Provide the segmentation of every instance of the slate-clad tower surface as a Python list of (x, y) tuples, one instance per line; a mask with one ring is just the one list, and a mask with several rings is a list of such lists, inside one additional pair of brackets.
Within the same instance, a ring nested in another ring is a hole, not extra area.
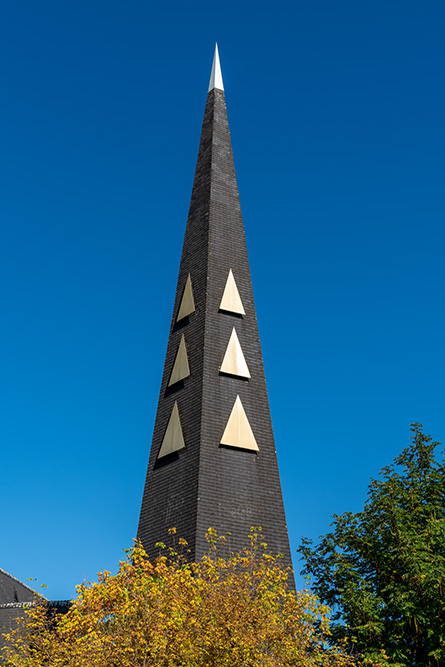
[[(177, 286), (176, 295), (138, 529), (138, 536), (150, 557), (157, 556), (156, 541), (168, 542), (168, 529), (175, 526), (178, 535), (188, 540), (192, 558), (198, 559), (209, 549), (204, 535), (209, 527), (215, 527), (220, 534), (231, 533), (228, 543), (229, 550), (237, 551), (248, 545), (248, 535), (252, 526), (261, 526), (265, 540), (273, 553), (283, 553), (285, 563), (290, 564), (291, 559), (257, 324), (223, 88), (217, 50), (206, 104), (194, 181)], [(220, 307), (231, 270), (245, 314), (230, 306)], [(183, 337), (188, 365), (180, 381), (170, 381)], [(226, 437), (226, 428), (235, 405), (240, 401), (254, 438), (242, 419), (235, 423), (234, 433)], [(182, 431), (171, 453), (168, 448), (176, 409)], [(188, 299), (190, 284), (193, 297), (190, 315), (178, 319), (183, 301)], [(230, 366), (240, 357), (239, 347), (249, 371), (234, 371)], [(227, 349), (233, 337), (238, 341), (238, 356)], [(227, 373), (220, 370), (228, 355), (230, 362)]]

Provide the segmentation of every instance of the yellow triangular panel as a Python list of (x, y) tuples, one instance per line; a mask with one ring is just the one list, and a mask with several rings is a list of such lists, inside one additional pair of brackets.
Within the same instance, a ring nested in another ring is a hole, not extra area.
[(239, 293), (232, 270), (230, 269), (219, 309), (237, 314), (245, 315), (245, 312)]
[(237, 336), (235, 328), (233, 328), (220, 370), (222, 372), (247, 378), (251, 377), (239, 340)]
[(189, 315), (195, 311), (195, 307), (193, 295), (191, 278), (189, 273), (188, 275), (181, 302), (176, 322), (179, 321), (185, 317)]
[(185, 444), (182, 431), (177, 402), (175, 402), (164, 436), (158, 457), (160, 458), (174, 452), (185, 448)]
[(257, 451), (259, 451), (258, 446), (239, 396), (238, 395), (234, 404), (222, 438), (219, 444)]
[(190, 371), (189, 367), (184, 334), (183, 334), (180, 342), (176, 356), (168, 386), (170, 386), (183, 379), (190, 375)]

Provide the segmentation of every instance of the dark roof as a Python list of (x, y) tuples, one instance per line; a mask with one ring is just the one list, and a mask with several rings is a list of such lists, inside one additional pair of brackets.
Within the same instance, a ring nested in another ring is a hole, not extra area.
[(22, 582), (2, 569), (0, 567), (0, 605), (8, 605), (14, 603), (18, 603), (33, 602), (37, 596), (41, 596), (27, 585)]
[[(32, 591), (34, 597), (32, 601), (22, 602), (10, 602), (0, 604), (0, 664), (3, 664), (2, 659), (2, 650), (6, 643), (4, 635), (16, 629), (18, 623), (25, 615), (25, 610), (35, 604), (37, 594)], [(65, 614), (69, 609), (72, 601), (66, 600), (48, 601), (48, 609), (50, 614)], [(31, 589), (6, 573), (0, 569), (0, 577), (4, 575), (14, 582), (16, 582), (29, 592)]]

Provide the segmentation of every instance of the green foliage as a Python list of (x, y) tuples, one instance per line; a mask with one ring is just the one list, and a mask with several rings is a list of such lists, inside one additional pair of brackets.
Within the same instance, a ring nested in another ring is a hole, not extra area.
[(334, 515), (333, 531), (322, 538), (315, 548), (310, 540), (304, 539), (299, 549), (306, 563), (303, 572), (313, 578), (313, 589), (322, 601), (335, 609), (332, 628), (334, 641), (345, 639), (351, 652), (365, 663), (383, 662), (392, 666), (445, 665), (445, 460), (437, 461), (434, 454), (438, 443), (422, 433), (422, 424), (414, 423), (412, 427), (412, 442), (391, 465), (381, 470), (379, 479), (371, 481), (364, 510), (356, 514)]

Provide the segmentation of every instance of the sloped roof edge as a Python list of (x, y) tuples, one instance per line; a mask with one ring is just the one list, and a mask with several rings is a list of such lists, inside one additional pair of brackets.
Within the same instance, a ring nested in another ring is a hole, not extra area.
[[(42, 594), (38, 592), (33, 589), (28, 585), (20, 580), (1, 568), (0, 569), (0, 574), (6, 575), (7, 577), (16, 582), (27, 589), (28, 590), (34, 595), (36, 595), (45, 599), (46, 600), (47, 598)], [(20, 604), (22, 603), (17, 603)]]

